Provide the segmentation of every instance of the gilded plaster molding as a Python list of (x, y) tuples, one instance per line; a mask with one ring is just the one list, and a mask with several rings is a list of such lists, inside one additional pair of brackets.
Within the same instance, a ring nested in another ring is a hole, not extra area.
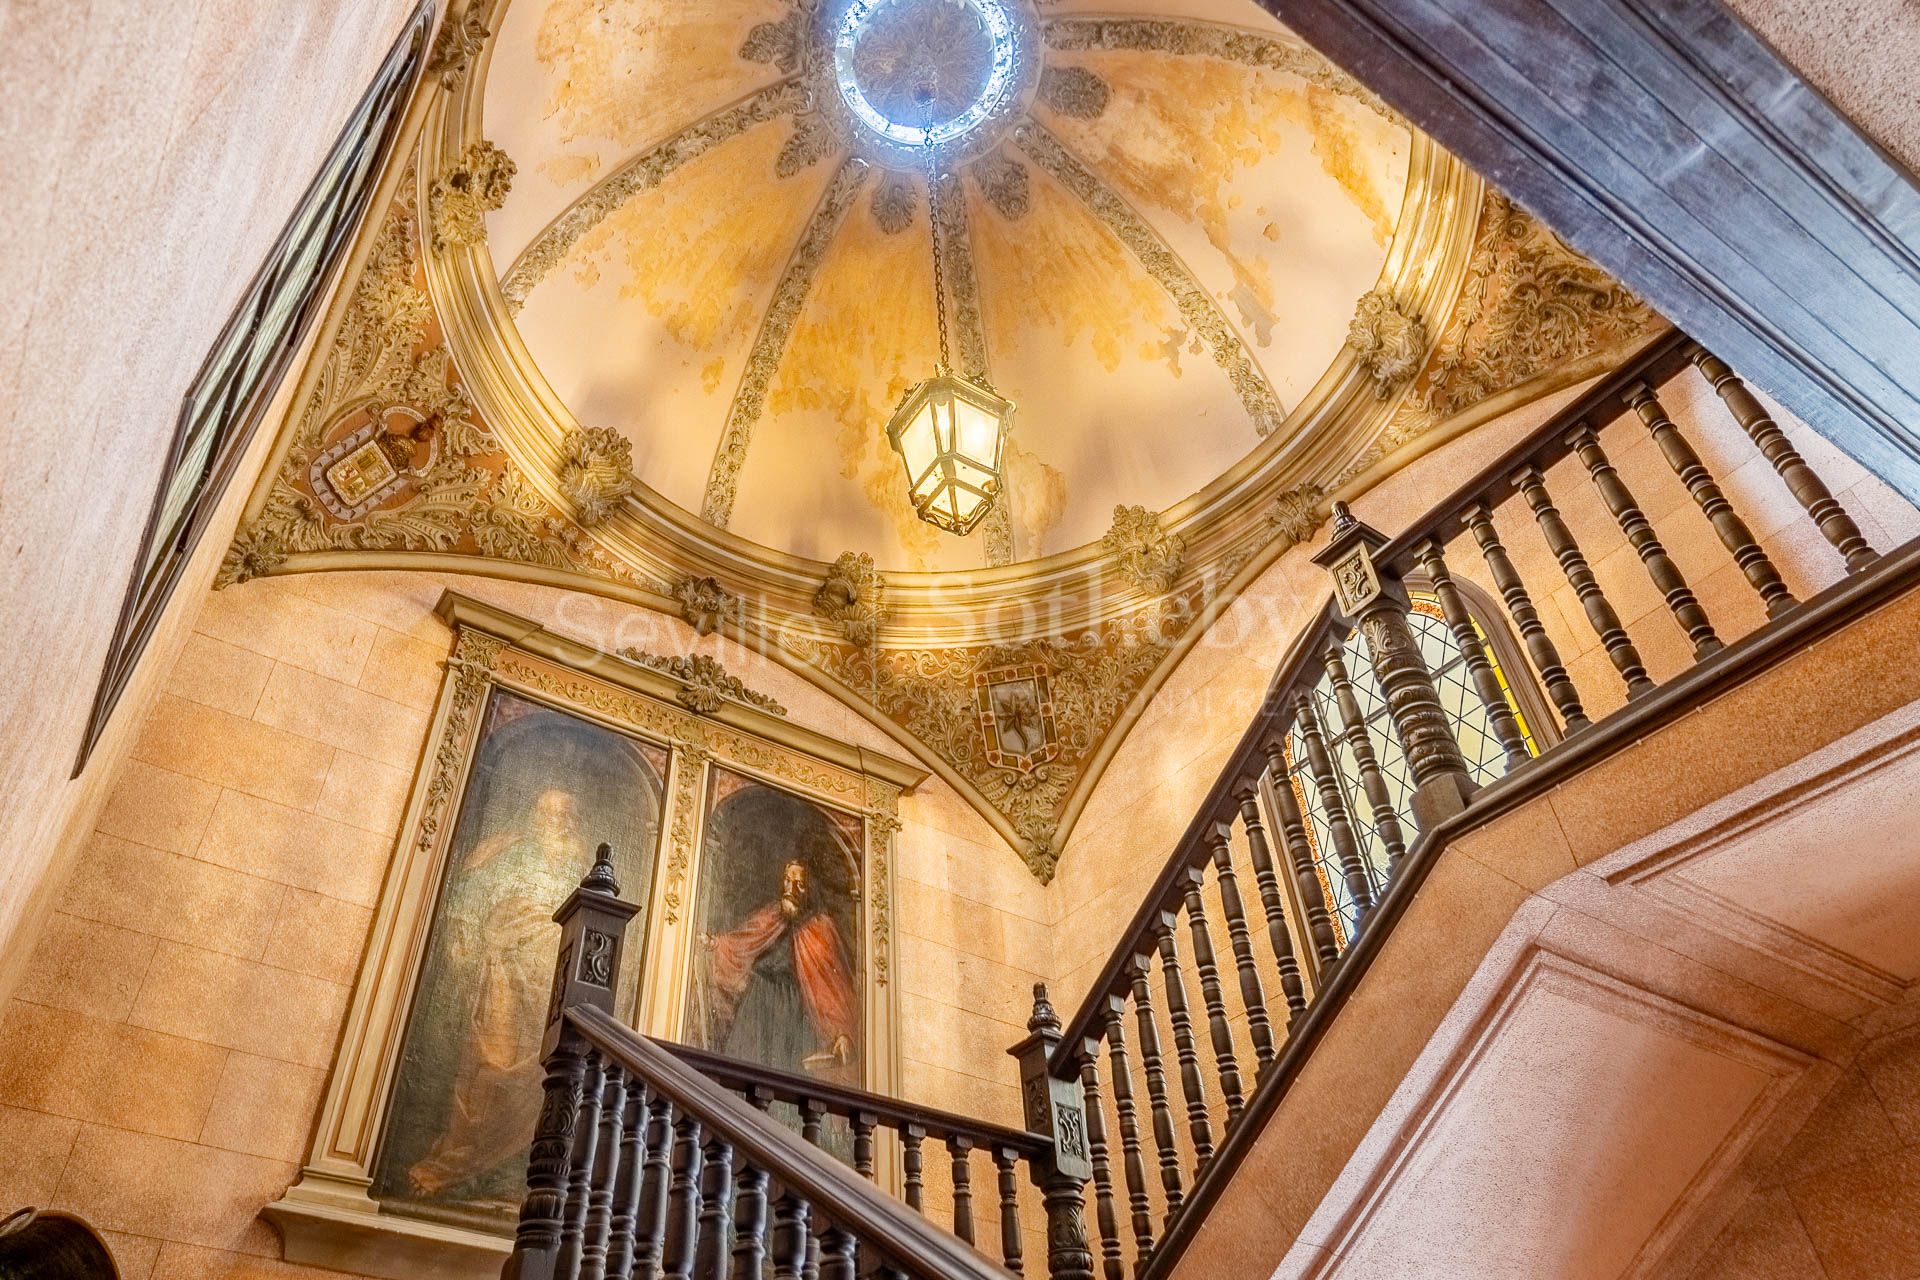
[(1288, 73), (1361, 103), (1403, 127), (1407, 123), (1364, 85), (1290, 34), (1261, 32), (1219, 23), (1184, 19), (1069, 17), (1050, 20), (1043, 24), (1043, 39), (1049, 49), (1063, 52), (1124, 50), (1207, 57)]
[(535, 287), (559, 265), (576, 243), (627, 201), (660, 185), (669, 175), (735, 137), (804, 107), (805, 91), (797, 80), (787, 79), (761, 89), (698, 120), (632, 158), (590, 188), (567, 207), (523, 249), (500, 282), (500, 292), (510, 311), (518, 312)]
[(680, 605), (681, 617), (701, 636), (712, 634), (726, 624), (739, 622), (743, 616), (742, 602), (711, 576), (689, 576), (674, 581), (668, 592)]
[(1569, 248), (1558, 237), (1502, 195), (1489, 190), (1458, 299), (1423, 365), (1384, 430), (1363, 453), (1352, 460), (1329, 489), (1365, 472), (1396, 451), (1476, 405), (1603, 351), (1628, 346), (1665, 328), (1666, 320), (1629, 290)]
[(470, 246), (484, 243), (486, 237), (485, 214), (503, 207), (518, 166), (504, 151), (485, 139), (471, 144), (456, 162), (442, 171), (429, 188), (429, 218), (433, 251), (442, 253), (455, 246)]
[(886, 173), (875, 183), (869, 203), (869, 208), (876, 224), (883, 233), (890, 235), (902, 234), (914, 225), (917, 200), (911, 176), (898, 173)]
[(682, 684), (674, 697), (680, 705), (698, 714), (710, 714), (729, 701), (753, 707), (773, 715), (785, 716), (788, 712), (776, 699), (751, 689), (708, 655), (670, 656), (651, 653), (634, 647), (619, 649), (618, 655), (630, 662), (668, 676)]
[(572, 501), (574, 518), (583, 526), (589, 528), (603, 523), (634, 489), (631, 441), (612, 427), (577, 428), (568, 432), (563, 441), (564, 458), (559, 477), (559, 488)]
[(426, 74), (437, 78), (447, 91), (456, 91), (461, 88), (470, 73), (473, 64), (491, 34), (481, 0), (472, 0), (460, 12), (448, 14), (436, 36), (426, 68)]
[(1151, 595), (1162, 595), (1171, 589), (1182, 565), (1186, 550), (1185, 540), (1166, 528), (1160, 515), (1141, 506), (1116, 505), (1112, 525), (1102, 539), (1102, 546), (1117, 562), (1122, 573), (1139, 589)]
[(860, 647), (872, 647), (889, 616), (885, 603), (885, 582), (869, 553), (848, 551), (838, 558), (814, 598), (814, 612), (820, 617), (836, 625), (850, 644)]
[(604, 551), (571, 520), (535, 493), (475, 412), (443, 346), (431, 338), (433, 311), (424, 287), (412, 204), (402, 200), (385, 221), (310, 395), (292, 420), (284, 455), (251, 519), (241, 525), (216, 577), (216, 589), (280, 569), (290, 556), (327, 552), (405, 551), (461, 554), (574, 571), (646, 589), (656, 585)]
[(1007, 220), (1013, 222), (1024, 218), (1031, 210), (1031, 176), (1026, 166), (1002, 151), (997, 151), (982, 157), (970, 167), (970, 173), (976, 185), (991, 207)]
[(767, 393), (815, 277), (844, 218), (867, 179), (867, 167), (855, 159), (843, 160), (817, 205), (788, 262), (764, 316), (735, 393), (707, 481), (701, 515), (708, 522), (723, 529), (729, 521), (739, 479), (755, 426), (764, 411)]
[(1096, 119), (1104, 114), (1111, 101), (1112, 89), (1103, 78), (1088, 68), (1073, 66), (1048, 67), (1043, 71), (1038, 93), (1038, 99), (1054, 112), (1067, 117), (1086, 120)]
[(1377, 288), (1360, 297), (1345, 342), (1373, 380), (1376, 397), (1387, 399), (1418, 372), (1427, 351), (1426, 325), (1418, 312), (1394, 296), (1390, 289)]
[(1055, 136), (1031, 120), (1015, 131), (1018, 147), (1081, 201), (1129, 250), (1176, 305), (1185, 323), (1205, 341), (1216, 363), (1225, 370), (1256, 433), (1265, 438), (1287, 417), (1279, 398), (1240, 335), (1209, 292), (1143, 217), (1100, 179)]

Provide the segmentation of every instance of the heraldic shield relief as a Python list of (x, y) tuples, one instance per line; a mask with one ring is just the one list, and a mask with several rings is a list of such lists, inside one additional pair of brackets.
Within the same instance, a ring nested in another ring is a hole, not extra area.
[(986, 745), (986, 758), (992, 766), (1028, 771), (1057, 757), (1060, 751), (1055, 713), (1046, 668), (1037, 663), (978, 673), (974, 678), (976, 704)]

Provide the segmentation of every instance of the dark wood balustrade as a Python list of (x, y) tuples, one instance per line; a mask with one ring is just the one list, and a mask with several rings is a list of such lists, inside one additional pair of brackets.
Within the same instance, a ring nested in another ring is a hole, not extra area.
[[(1054, 1278), (1086, 1280), (1092, 1275), (1080, 1226), (1083, 1147), (834, 1084), (640, 1036), (611, 1015), (626, 925), (637, 908), (620, 899), (605, 844), (593, 869), (555, 916), (563, 930), (545, 1044), (545, 1097), (529, 1159), (528, 1188), (504, 1280), (607, 1280), (614, 1277), (809, 1280), (982, 1280), (1023, 1274), (1030, 1247), (1023, 1237), (1021, 1188), (1037, 1188), (1047, 1233), (1030, 1248)], [(953, 1229), (934, 1225), (921, 1214), (924, 1145), (940, 1143), (952, 1163)], [(1060, 1026), (1043, 997), (1037, 1001), (1032, 1035), (1016, 1052), (1043, 1099)], [(981, 1152), (995, 1174), (978, 1198), (995, 1205), (990, 1221), (998, 1265), (976, 1247), (972, 1156)], [(881, 1133), (900, 1142), (901, 1199), (875, 1186)], [(851, 1165), (823, 1148), (829, 1117), (846, 1122)], [(770, 1114), (782, 1105), (794, 1109), (799, 1132)], [(1062, 1113), (1042, 1108), (1042, 1124), (1053, 1125)], [(1077, 1091), (1062, 1100), (1077, 1108)]]
[[(1337, 507), (1330, 545), (1315, 558), (1333, 575), (1333, 597), (1292, 645), (1254, 718), (1063, 1035), (1050, 1067), (1056, 1079), (1081, 1083), (1091, 1138), (1091, 1244), (1104, 1280), (1166, 1275), (1448, 838), (1544, 790), (1562, 777), (1920, 580), (1920, 547), (1882, 557), (1752, 394), (1722, 362), (1677, 333), (1658, 341), (1480, 472), (1408, 530), (1389, 540)], [(1703, 378), (1832, 550), (1840, 582), (1802, 602), (1663, 402), (1679, 377)], [(1764, 624), (1744, 637), (1710, 614), (1600, 440), (1602, 427), (1638, 422), (1753, 594)], [(1625, 623), (1558, 502), (1587, 485), (1642, 567), (1665, 608)], [(1607, 663), (1576, 678), (1540, 613), (1559, 588), (1568, 589)], [(1656, 624), (1674, 628), (1691, 663), (1657, 680), (1640, 648)], [(1536, 677), (1541, 694), (1529, 703), (1501, 679), (1488, 633), (1504, 621), (1517, 639), (1497, 656), (1506, 673)], [(1427, 657), (1442, 628), (1460, 657), (1444, 696)], [(1446, 698), (1474, 704), (1471, 750), (1457, 738)], [(1472, 591), (1495, 613), (1483, 631), (1468, 603)], [(1518, 565), (1545, 563), (1558, 573), (1524, 576)], [(1166, 1075), (1168, 1038), (1178, 1087)]]
[[(1061, 1280), (1165, 1276), (1449, 841), (1920, 583), (1920, 542), (1884, 555), (1727, 366), (1677, 333), (1654, 343), (1396, 537), (1387, 539), (1337, 506), (1330, 544), (1315, 558), (1334, 578), (1332, 598), (1291, 646), (1253, 719), (1079, 1008), (1064, 1029), (1039, 988), (1030, 1036), (1016, 1047), (1027, 1129), (1010, 1129), (637, 1037), (608, 1014), (626, 916), (604, 860), (560, 912), (563, 940), (549, 1034), (547, 1091), (509, 1280), (623, 1277), (983, 1277), (1039, 1270)], [(1833, 554), (1839, 581), (1802, 601), (1662, 400), (1678, 377), (1704, 378)], [(1708, 607), (1600, 438), (1615, 421), (1639, 424), (1754, 601), (1748, 635)], [(1559, 503), (1586, 485), (1648, 578), (1661, 606), (1625, 618)], [(1541, 610), (1563, 585), (1595, 638), (1592, 663), (1561, 653)], [(952, 1231), (921, 1218), (930, 1142), (951, 1169)], [(875, 1185), (882, 1135), (898, 1149), (899, 1199)], [(1021, 1191), (1039, 1189), (1045, 1239), (1022, 1238)], [(829, 1116), (846, 1125), (852, 1166), (819, 1149)], [(998, 1241), (977, 1207), (981, 1200), (998, 1204)], [(1685, 658), (1650, 663), (1656, 640)]]

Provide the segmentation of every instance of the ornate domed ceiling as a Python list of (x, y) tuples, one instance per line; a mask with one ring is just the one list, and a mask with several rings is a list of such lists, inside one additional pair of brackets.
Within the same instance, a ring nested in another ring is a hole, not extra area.
[[(951, 0), (463, 0), (440, 31), (416, 147), (333, 310), (219, 578), (224, 587), (264, 574), (392, 567), (495, 573), (617, 596), (725, 634), (794, 669), (873, 718), (978, 810), (1043, 878), (1129, 725), (1220, 608), (1286, 549), (1311, 537), (1333, 496), (1355, 497), (1429, 441), (1596, 373), (1663, 322), (1273, 22), (1248, 0)], [(1005, 493), (967, 538), (917, 522), (883, 429), (903, 389), (931, 373), (938, 346), (932, 229), (941, 244), (954, 363), (1017, 401)], [(1016, 752), (996, 730), (996, 698), (1019, 692), (1047, 710)]]
[[(855, 548), (886, 569), (951, 570), (1029, 560), (1100, 540), (1118, 503), (1162, 511), (1193, 495), (1278, 434), (1339, 355), (1357, 300), (1380, 281), (1408, 186), (1411, 135), (1248, 0), (1052, 0), (515, 0), (497, 21), (474, 125), (518, 167), (510, 195), (486, 220), (491, 264), (531, 363), (569, 419), (630, 438), (638, 480), (664, 500), (751, 543), (821, 561)], [(1003, 509), (965, 539), (916, 520), (883, 427), (905, 388), (931, 373), (937, 342), (927, 194), (932, 163), (956, 364), (1016, 401)]]

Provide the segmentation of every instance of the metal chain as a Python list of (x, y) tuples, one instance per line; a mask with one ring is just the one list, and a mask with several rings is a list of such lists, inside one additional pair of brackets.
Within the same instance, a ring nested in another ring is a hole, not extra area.
[(927, 151), (928, 203), (929, 231), (932, 253), (939, 348), (939, 370), (946, 373), (949, 363), (949, 342), (947, 308), (944, 292), (944, 276), (938, 212), (938, 188), (937, 157), (933, 146), (929, 145)]

